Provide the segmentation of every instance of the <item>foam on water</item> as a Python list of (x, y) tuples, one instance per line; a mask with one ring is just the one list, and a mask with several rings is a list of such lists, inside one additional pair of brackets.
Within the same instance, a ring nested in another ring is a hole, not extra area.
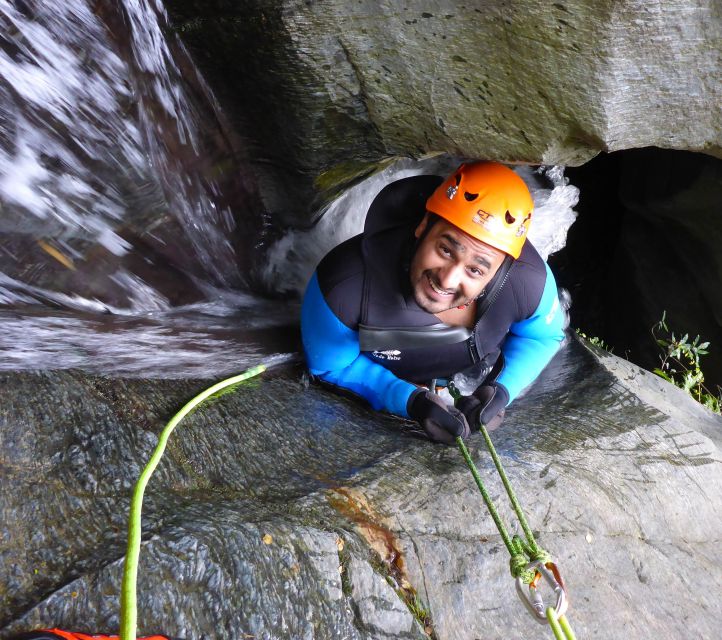
[[(272, 311), (259, 300), (252, 310), (213, 317), (203, 305), (138, 317), (76, 313), (55, 311), (53, 314), (0, 310), (0, 319), (3, 329), (0, 333), (0, 370), (53, 370), (76, 369), (95, 374), (126, 377), (177, 378), (217, 378), (233, 374), (260, 363), (277, 364), (299, 357), (295, 351), (278, 351), (289, 345), (294, 349), (293, 341), (277, 339), (284, 336), (283, 328), (291, 324), (298, 314), (297, 306), (278, 306)], [(257, 329), (276, 329), (273, 333)]]

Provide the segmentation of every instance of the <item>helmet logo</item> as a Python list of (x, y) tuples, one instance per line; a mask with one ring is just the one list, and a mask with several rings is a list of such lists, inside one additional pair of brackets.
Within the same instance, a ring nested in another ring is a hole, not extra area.
[(493, 215), (479, 208), (472, 219), (474, 223), (478, 224), (491, 233), (496, 233), (500, 231), (500, 221)]
[(517, 237), (522, 237), (527, 231), (527, 224), (526, 226), (527, 221), (531, 219), (531, 213), (529, 213), (524, 219), (520, 225), (515, 235)]
[(455, 176), (455, 184), (448, 187), (446, 192), (448, 199), (452, 199), (456, 196), (461, 180), (462, 175), (458, 172)]

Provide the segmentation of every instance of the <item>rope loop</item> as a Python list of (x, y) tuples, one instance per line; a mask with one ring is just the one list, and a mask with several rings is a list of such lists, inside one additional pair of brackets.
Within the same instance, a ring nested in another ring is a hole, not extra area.
[(529, 584), (534, 580), (536, 572), (526, 568), (530, 561), (531, 556), (529, 547), (519, 535), (514, 535), (511, 540), (510, 549), (510, 570), (512, 577), (522, 579), (524, 583)]
[(214, 397), (221, 392), (261, 373), (266, 370), (267, 366), (262, 364), (247, 370), (243, 373), (221, 381), (213, 385), (194, 397), (181, 408), (164, 427), (159, 437), (158, 442), (148, 462), (142, 471), (136, 483), (132, 494), (128, 524), (128, 537), (121, 589), (120, 616), (120, 640), (135, 640), (137, 636), (137, 578), (141, 541), (141, 525), (143, 498), (146, 486), (162, 457), (171, 434), (178, 424), (208, 398)]
[(519, 578), (526, 584), (531, 584), (535, 578), (536, 574), (535, 570), (527, 570), (526, 568), (529, 563), (529, 560), (525, 553), (513, 554), (510, 558), (510, 568), (511, 574), (515, 579)]
[(531, 550), (529, 554), (531, 561), (539, 560), (545, 565), (552, 562), (551, 555), (545, 550), (537, 545), (534, 545)]

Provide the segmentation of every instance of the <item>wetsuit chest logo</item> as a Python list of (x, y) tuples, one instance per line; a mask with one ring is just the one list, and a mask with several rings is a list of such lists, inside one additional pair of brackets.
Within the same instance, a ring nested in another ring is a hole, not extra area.
[(401, 361), (401, 352), (398, 350), (386, 350), (384, 351), (373, 351), (372, 354), (373, 357), (383, 360), (388, 360)]

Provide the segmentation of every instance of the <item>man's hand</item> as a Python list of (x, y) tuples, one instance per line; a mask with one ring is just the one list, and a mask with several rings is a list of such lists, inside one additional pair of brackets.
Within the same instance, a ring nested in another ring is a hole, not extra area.
[(457, 436), (467, 438), (470, 434), (470, 429), (466, 419), (462, 412), (452, 406), (446, 405), (440, 397), (432, 392), (421, 389), (413, 393), (408, 402), (407, 410), (410, 417), (418, 421), (426, 433), (433, 441), (453, 445)]
[(495, 382), (483, 385), (476, 389), (471, 396), (462, 396), (457, 402), (456, 406), (464, 415), (472, 428), (478, 429), (483, 423), (489, 432), (499, 427), (503, 420), (506, 406), (509, 400), (508, 392), (504, 386)]

